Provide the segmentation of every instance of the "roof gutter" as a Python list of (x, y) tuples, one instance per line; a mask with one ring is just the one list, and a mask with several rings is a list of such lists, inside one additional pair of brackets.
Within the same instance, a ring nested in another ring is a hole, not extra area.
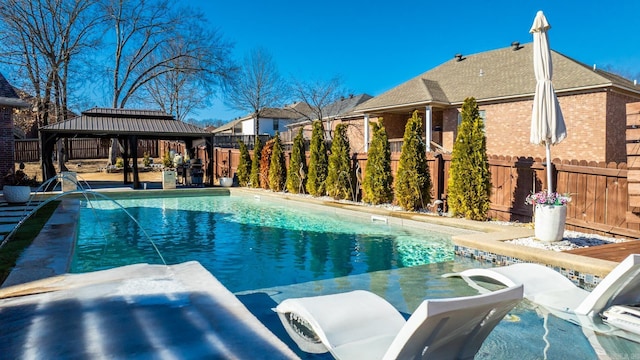
[(397, 105), (389, 106), (383, 106), (363, 109), (353, 110), (353, 113), (363, 114), (377, 111), (394, 110), (398, 110), (407, 107), (425, 106), (429, 105), (433, 105), (448, 106), (452, 104), (446, 102), (428, 101), (419, 101), (421, 102), (416, 102)]

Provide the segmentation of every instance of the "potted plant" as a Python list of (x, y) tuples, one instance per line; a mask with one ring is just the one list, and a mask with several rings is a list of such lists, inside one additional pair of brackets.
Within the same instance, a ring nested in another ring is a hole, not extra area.
[(565, 205), (572, 200), (569, 194), (562, 194), (555, 192), (540, 191), (540, 192), (530, 194), (525, 201), (527, 205), (535, 205), (534, 224), (535, 238), (541, 241), (550, 242), (562, 240), (566, 221), (567, 206)]
[(34, 178), (30, 178), (22, 169), (15, 171), (13, 169), (4, 177), (3, 196), (6, 202), (13, 204), (18, 204), (25, 203), (29, 200), (31, 193), (31, 186), (36, 186), (37, 184)]
[(229, 176), (229, 170), (226, 165), (227, 161), (228, 160), (222, 160), (222, 162), (223, 166), (221, 171), (222, 175), (219, 179), (219, 182), (221, 186), (225, 187), (229, 187), (233, 186), (233, 178)]

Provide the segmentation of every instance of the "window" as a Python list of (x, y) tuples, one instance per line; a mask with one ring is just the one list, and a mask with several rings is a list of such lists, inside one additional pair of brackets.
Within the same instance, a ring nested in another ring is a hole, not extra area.
[(279, 119), (274, 119), (273, 122), (273, 131), (276, 132), (274, 131), (279, 131)]

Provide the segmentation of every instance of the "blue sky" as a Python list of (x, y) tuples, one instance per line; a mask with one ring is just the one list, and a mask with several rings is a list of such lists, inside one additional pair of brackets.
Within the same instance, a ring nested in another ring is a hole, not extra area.
[[(234, 57), (240, 61), (252, 48), (263, 47), (269, 50), (282, 76), (304, 80), (326, 80), (340, 75), (345, 87), (355, 94), (366, 93), (376, 96), (452, 58), (456, 53), (471, 54), (509, 46), (514, 41), (525, 43), (532, 41), (529, 30), (537, 11), (543, 10), (551, 26), (549, 37), (551, 48), (590, 66), (596, 63), (599, 68), (609, 68), (640, 80), (640, 29), (637, 24), (640, 2), (636, 0), (608, 1), (583, 0), (553, 1), (430, 1), (426, 0), (364, 1), (298, 1), (282, 0), (262, 1), (180, 0), (182, 4), (199, 8), (204, 12), (213, 27), (218, 28), (226, 39), (234, 43)], [(213, 107), (200, 112), (195, 117), (228, 120), (243, 114), (226, 108), (218, 99)]]

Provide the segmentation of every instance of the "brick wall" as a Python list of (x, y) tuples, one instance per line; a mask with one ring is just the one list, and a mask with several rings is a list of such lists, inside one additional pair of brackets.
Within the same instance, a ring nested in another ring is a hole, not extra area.
[(0, 107), (0, 181), (0, 185), (4, 186), (4, 177), (9, 171), (15, 167), (14, 158), (14, 149), (13, 126), (12, 113), (13, 109), (10, 107)]
[(607, 98), (607, 125), (606, 144), (607, 162), (626, 162), (627, 158), (626, 147), (627, 111), (627, 104), (636, 103), (634, 109), (638, 107), (637, 103), (640, 99), (636, 98), (614, 91), (609, 91)]
[[(570, 160), (575, 159), (597, 161), (607, 161), (607, 141), (606, 108), (607, 94), (603, 92), (558, 97), (567, 129), (567, 138), (559, 144), (552, 147), (551, 152), (552, 158)], [(487, 152), (491, 154), (508, 156), (545, 157), (545, 146), (532, 144), (529, 142), (530, 135), (532, 100), (482, 106), (486, 113)]]

